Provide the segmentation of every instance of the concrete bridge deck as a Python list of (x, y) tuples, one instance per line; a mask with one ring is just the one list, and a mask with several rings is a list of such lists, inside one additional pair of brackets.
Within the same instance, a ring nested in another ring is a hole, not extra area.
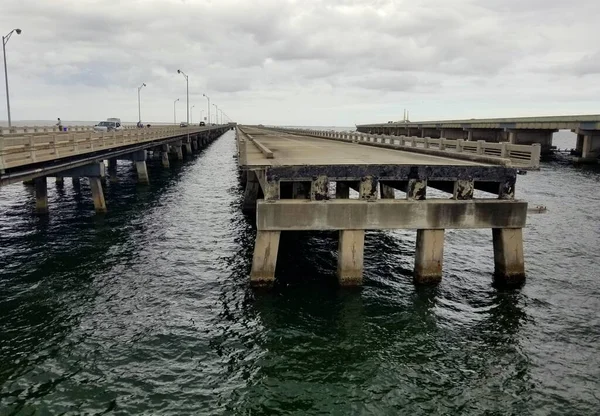
[[(523, 254), (522, 229), (525, 225), (527, 203), (513, 199), (517, 169), (501, 165), (369, 146), (279, 132), (269, 129), (242, 126), (237, 129), (238, 157), (242, 180), (245, 184), (244, 209), (249, 212), (256, 212), (257, 234), (250, 282), (257, 286), (274, 285), (279, 238), (282, 231), (312, 230), (339, 230), (338, 278), (341, 285), (359, 285), (362, 281), (364, 237), (365, 230), (403, 228), (417, 230), (417, 244), (414, 275), (415, 283), (436, 283), (442, 278), (444, 230), (456, 228), (492, 228), (497, 283), (521, 283), (525, 277)], [(428, 187), (449, 194), (443, 198), (428, 198)], [(486, 191), (479, 198), (475, 198), (474, 190)]]
[(575, 161), (597, 163), (600, 156), (600, 115), (574, 115), (568, 116), (529, 117), (427, 121), (410, 122), (406, 121), (367, 124), (355, 126), (359, 132), (373, 134), (400, 135), (473, 141), (482, 140), (492, 142), (506, 142), (517, 145), (541, 144), (541, 154), (550, 154), (553, 148), (552, 142), (553, 134), (559, 130), (570, 130), (577, 134), (576, 156)]
[[(89, 178), (95, 208), (98, 213), (106, 211), (101, 179), (115, 175), (117, 160), (128, 160), (135, 164), (139, 182), (148, 183), (146, 160), (151, 156), (161, 158), (163, 167), (169, 168), (170, 159), (183, 160), (185, 154), (191, 154), (210, 143), (235, 125), (230, 124), (214, 126), (193, 126), (184, 128), (172, 126), (125, 130), (107, 133), (99, 133), (82, 129), (64, 132), (50, 131), (31, 131), (27, 129), (0, 135), (0, 186), (5, 186), (16, 182), (25, 181), (35, 186), (36, 202), (36, 211), (41, 214), (48, 213), (47, 177), (55, 177), (60, 185), (65, 177), (72, 178), (77, 187), (81, 177)], [(108, 161), (108, 173), (106, 169), (105, 160)]]

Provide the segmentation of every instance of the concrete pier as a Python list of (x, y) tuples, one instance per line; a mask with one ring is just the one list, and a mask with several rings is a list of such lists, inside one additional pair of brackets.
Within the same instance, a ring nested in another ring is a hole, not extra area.
[(598, 163), (600, 155), (600, 131), (594, 130), (587, 130), (579, 129), (576, 131), (577, 135), (576, 150), (579, 156), (575, 157), (573, 161), (580, 163)]
[(34, 180), (35, 191), (36, 203), (36, 214), (48, 214), (48, 206), (47, 183), (47, 177), (41, 177)]
[(362, 285), (363, 281), (363, 268), (364, 244), (365, 230), (339, 230), (338, 259), (337, 273), (338, 281), (341, 286), (355, 286)]
[(280, 231), (257, 231), (250, 279), (253, 286), (258, 287), (268, 287), (273, 285), (275, 281), (275, 271), (280, 238)]
[(523, 237), (521, 228), (516, 228), (512, 229), (492, 229), (494, 253), (495, 276), (495, 282), (500, 285), (517, 286), (525, 282), (525, 273), (523, 247)]
[(417, 231), (417, 236), (415, 260), (414, 275), (414, 282), (418, 284), (436, 284), (440, 282), (442, 278), (443, 252), (444, 244), (444, 235), (445, 233), (443, 229), (422, 229)]
[(138, 178), (138, 182), (142, 184), (148, 184), (149, 182), (149, 177), (147, 169), (146, 161), (136, 161), (135, 164)]
[(98, 177), (90, 177), (89, 179), (90, 183), (90, 187), (92, 192), (92, 197), (96, 213), (103, 213), (107, 211), (107, 209), (103, 191), (101, 179)]
[[(444, 237), (446, 229), (494, 229), (495, 270), (496, 278), (511, 281), (524, 276), (524, 268), (515, 252), (523, 243), (515, 237), (515, 230), (524, 228), (528, 203), (514, 200), (514, 190), (517, 173), (515, 168), (491, 163), (490, 158), (467, 160), (379, 147), (362, 146), (350, 141), (300, 136), (271, 129), (244, 127), (237, 130), (238, 158), (246, 188), (244, 207), (256, 211), (257, 236), (250, 280), (252, 285), (269, 286), (274, 282), (280, 232), (307, 230), (323, 231), (330, 230), (339, 232), (337, 275), (340, 286), (354, 286), (362, 284), (364, 263), (364, 239), (366, 230), (409, 229), (417, 231), (417, 238), (413, 281), (417, 284), (435, 284), (441, 280), (443, 271)], [(448, 194), (447, 198), (428, 198), (428, 187)], [(474, 198), (475, 189), (495, 194), (496, 198)], [(350, 187), (359, 193), (359, 199), (350, 199)], [(330, 193), (330, 183), (335, 183), (335, 199)], [(397, 199), (395, 189), (405, 194), (404, 199)]]

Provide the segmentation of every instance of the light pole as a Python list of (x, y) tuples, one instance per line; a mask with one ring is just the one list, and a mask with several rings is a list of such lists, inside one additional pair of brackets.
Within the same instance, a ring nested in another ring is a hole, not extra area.
[(194, 104), (190, 109), (190, 122), (193, 123), (193, 113), (192, 111), (195, 106)]
[(140, 92), (142, 88), (146, 86), (146, 84), (144, 83), (139, 87), (138, 88), (138, 120), (140, 124), (141, 122), (141, 105)]
[(179, 101), (179, 97), (178, 99), (174, 100), (174, 123), (176, 126), (176, 102)]
[(186, 81), (186, 92), (187, 96), (186, 100), (187, 118), (187, 122), (189, 126), (190, 119), (190, 115), (189, 110), (190, 112), (189, 103), (189, 82), (188, 77), (184, 72), (179, 69), (176, 71), (181, 74), (185, 77)]
[(208, 102), (208, 109), (207, 113), (208, 117), (208, 123), (210, 126), (210, 97), (209, 97), (205, 94), (202, 95), (207, 98)]
[(215, 104), (212, 105), (215, 107), (216, 111), (215, 112), (215, 118), (216, 124), (219, 124), (218, 115), (218, 106)]
[(8, 80), (7, 69), (6, 52), (5, 48), (7, 43), (12, 35), (13, 31), (17, 33), (17, 35), (21, 34), (22, 30), (17, 28), (10, 31), (7, 35), (2, 37), (3, 54), (4, 60), (6, 90), (7, 109), (8, 115), (8, 122), (9, 132), (11, 129), (11, 119), (10, 108), (9, 91)]

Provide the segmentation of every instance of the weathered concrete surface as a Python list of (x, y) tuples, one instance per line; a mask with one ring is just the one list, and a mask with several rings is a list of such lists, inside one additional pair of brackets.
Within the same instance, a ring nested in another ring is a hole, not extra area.
[(107, 211), (107, 209), (102, 187), (101, 179), (98, 177), (90, 177), (89, 180), (92, 193), (92, 197), (95, 209), (97, 213), (103, 213)]
[(255, 244), (251, 274), (251, 285), (261, 287), (270, 286), (274, 285), (276, 264), (280, 237), (280, 232), (276, 231), (258, 231)]
[(580, 163), (597, 163), (600, 155), (600, 131), (578, 130), (577, 134), (576, 152), (580, 155), (573, 160)]
[(245, 212), (252, 212), (256, 210), (256, 203), (260, 188), (260, 185), (257, 178), (256, 174), (252, 171), (248, 171), (243, 204), (242, 210)]
[(399, 200), (386, 199), (374, 201), (332, 199), (327, 201), (282, 200), (269, 202), (259, 200), (257, 204), (257, 229), (262, 230), (360, 230), (405, 229), (471, 229), (494, 228), (521, 228), (525, 226), (527, 210), (527, 202), (489, 199), (465, 201), (439, 199), (423, 201)]
[(513, 144), (520, 144), (524, 145), (537, 144), (541, 144), (541, 154), (548, 154), (551, 152), (553, 133), (559, 131), (555, 129), (545, 130), (517, 129), (509, 129), (508, 141)]
[(138, 182), (142, 184), (148, 184), (149, 182), (149, 177), (147, 169), (146, 161), (136, 161), (135, 164), (138, 178)]
[(433, 229), (429, 230), (417, 230), (417, 238), (415, 258), (414, 277), (414, 282), (418, 284), (436, 284), (441, 280), (442, 276), (443, 255), (444, 243), (444, 235), (445, 233), (443, 229)]
[(361, 285), (363, 280), (363, 272), (364, 240), (365, 230), (341, 230), (339, 233), (338, 256), (338, 264), (337, 271), (338, 281), (341, 286), (354, 286)]
[(35, 191), (36, 203), (36, 214), (48, 214), (48, 207), (47, 184), (47, 177), (39, 177), (34, 180)]
[(522, 228), (515, 228), (513, 229), (492, 229), (494, 253), (495, 273), (495, 282), (504, 285), (521, 285), (525, 280), (525, 275)]
[(274, 158), (267, 158), (257, 147), (247, 140), (243, 143), (246, 160), (245, 167), (266, 166), (322, 165), (383, 164), (408, 165), (440, 165), (463, 166), (484, 165), (484, 164), (466, 160), (460, 160), (447, 157), (429, 155), (385, 148), (371, 147), (367, 150), (361, 145), (331, 140), (308, 137), (244, 127), (245, 131), (252, 135), (260, 138), (260, 142), (272, 151)]

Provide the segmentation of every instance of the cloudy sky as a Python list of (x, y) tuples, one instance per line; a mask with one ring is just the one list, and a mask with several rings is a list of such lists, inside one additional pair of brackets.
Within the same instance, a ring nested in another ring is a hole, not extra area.
[[(144, 121), (173, 121), (173, 102), (177, 97), (177, 122), (185, 119), (185, 79), (176, 72), (179, 67), (189, 75), (190, 101), (194, 122), (207, 107), (204, 92), (236, 122), (288, 125), (348, 125), (401, 119), (404, 107), (409, 109), (411, 120), (567, 114), (600, 114), (600, 24), (600, 0), (165, 0), (2, 0), (0, 7), (0, 33), (5, 34), (18, 26), (24, 33), (13, 36), (7, 45), (12, 120), (37, 120), (61, 118), (65, 120), (99, 120), (114, 116), (129, 121), (137, 121), (137, 87), (144, 81), (148, 86), (142, 90), (142, 117)], [(6, 119), (5, 91), (1, 87), (0, 120)]]

